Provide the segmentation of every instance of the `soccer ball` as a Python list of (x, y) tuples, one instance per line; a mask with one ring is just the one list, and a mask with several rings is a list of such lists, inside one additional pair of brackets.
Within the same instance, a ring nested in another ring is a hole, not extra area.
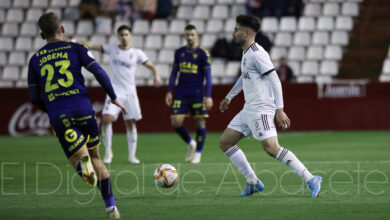
[(177, 180), (178, 178), (178, 174), (174, 166), (173, 166), (169, 164), (160, 164), (156, 169), (153, 176), (155, 182), (158, 186), (167, 188), (173, 186)]

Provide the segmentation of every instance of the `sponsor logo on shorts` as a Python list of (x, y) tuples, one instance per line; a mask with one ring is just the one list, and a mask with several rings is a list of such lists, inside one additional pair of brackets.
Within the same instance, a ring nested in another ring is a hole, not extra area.
[(75, 141), (76, 140), (78, 136), (76, 131), (72, 129), (67, 129), (65, 132), (65, 140), (70, 143)]
[(84, 139), (84, 135), (81, 135), (79, 139), (73, 144), (70, 146), (69, 145), (68, 151), (71, 152), (77, 147), (78, 147), (85, 138)]

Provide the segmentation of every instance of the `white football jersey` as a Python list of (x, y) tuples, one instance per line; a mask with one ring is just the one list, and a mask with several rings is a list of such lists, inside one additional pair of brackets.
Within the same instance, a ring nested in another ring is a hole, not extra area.
[(128, 91), (133, 91), (129, 87), (135, 86), (135, 76), (137, 65), (145, 63), (149, 59), (141, 49), (131, 48), (127, 50), (124, 50), (119, 47), (119, 45), (103, 45), (103, 49), (104, 53), (108, 54), (110, 58), (109, 67), (109, 76), (115, 92), (118, 95), (128, 93)]
[(278, 109), (283, 107), (283, 99), (281, 94), (275, 94), (275, 86), (281, 88), (280, 81), (274, 69), (274, 67), (268, 54), (261, 46), (254, 42), (247, 50), (243, 52), (241, 63), (241, 77), (245, 100), (245, 104), (244, 109), (252, 111), (256, 111), (274, 113), (276, 108)]

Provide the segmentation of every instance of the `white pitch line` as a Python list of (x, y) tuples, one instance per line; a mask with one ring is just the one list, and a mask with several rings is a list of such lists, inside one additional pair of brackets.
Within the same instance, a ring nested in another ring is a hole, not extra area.
[[(361, 161), (302, 161), (304, 165), (305, 164), (358, 164), (356, 163), (365, 164), (370, 164), (368, 163), (377, 164), (390, 164), (390, 160), (383, 160), (373, 161), (367, 160), (363, 160)], [(182, 162), (163, 162), (166, 163), (170, 163), (173, 165), (181, 164), (179, 165), (188, 165), (196, 167), (198, 166), (207, 165), (225, 165), (231, 163), (228, 161), (226, 162), (213, 162), (207, 163), (209, 162), (197, 164), (193, 164)], [(269, 165), (280, 164), (280, 162), (250, 162), (250, 164), (260, 164)], [(157, 165), (161, 163), (159, 163), (142, 163), (145, 165)]]

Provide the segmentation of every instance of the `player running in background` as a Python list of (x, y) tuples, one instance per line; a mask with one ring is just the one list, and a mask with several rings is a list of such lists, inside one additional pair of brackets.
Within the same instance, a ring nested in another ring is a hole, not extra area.
[[(206, 122), (205, 120), (208, 116), (208, 110), (210, 110), (213, 104), (211, 96), (212, 81), (211, 79), (210, 56), (207, 50), (198, 46), (197, 42), (198, 34), (194, 25), (187, 25), (185, 28), (185, 37), (187, 45), (175, 51), (173, 68), (170, 76), (167, 95), (166, 93), (165, 101), (168, 106), (172, 106), (171, 115), (171, 124), (175, 130), (188, 145), (188, 149), (185, 160), (194, 163), (199, 163), (201, 159), (201, 155), (206, 136)], [(196, 133), (196, 142), (192, 139), (187, 129), (183, 124), (185, 118), (190, 111), (193, 116), (195, 121)], [(178, 84), (176, 90), (175, 98), (172, 105), (172, 91), (175, 84), (178, 73), (180, 73)], [(206, 79), (206, 92), (204, 92), (204, 79)]]
[[(120, 45), (102, 45), (91, 42), (81, 42), (91, 49), (97, 50), (108, 54), (110, 58), (109, 70), (109, 75), (115, 91), (118, 95), (118, 99), (122, 101), (130, 113), (123, 115), (123, 117), (126, 127), (126, 131), (128, 143), (128, 148), (129, 154), (128, 159), (130, 163), (137, 164), (141, 162), (136, 158), (137, 138), (138, 138), (136, 126), (136, 122), (142, 118), (141, 111), (136, 89), (135, 80), (135, 76), (137, 65), (142, 64), (152, 71), (154, 78), (154, 83), (156, 87), (160, 86), (160, 77), (153, 63), (147, 57), (142, 50), (131, 47), (131, 28), (124, 25), (117, 28), (117, 34)], [(108, 96), (103, 107), (103, 123), (102, 130), (103, 142), (105, 146), (105, 155), (103, 162), (108, 164), (111, 163), (113, 157), (112, 144), (112, 137), (113, 133), (112, 126), (112, 122), (116, 120), (120, 112), (120, 108), (112, 104)]]
[(255, 42), (255, 36), (260, 27), (260, 23), (257, 17), (241, 15), (236, 18), (236, 25), (233, 34), (233, 40), (244, 50), (241, 62), (241, 75), (238, 80), (224, 100), (222, 100), (219, 107), (221, 112), (227, 110), (232, 99), (243, 90), (244, 94), (245, 102), (243, 109), (235, 116), (223, 133), (220, 139), (220, 147), (224, 153), (228, 156), (231, 161), (246, 178), (247, 182), (246, 189), (238, 196), (248, 196), (254, 193), (264, 190), (264, 185), (258, 178), (254, 172), (242, 150), (236, 145), (243, 137), (253, 135), (254, 138), (260, 141), (264, 150), (271, 156), (276, 158), (298, 174), (307, 184), (312, 193), (312, 197), (317, 197), (319, 193), (322, 180), (321, 176), (313, 176), (297, 157), (290, 151), (280, 146), (278, 142), (277, 134), (274, 122), (275, 112), (278, 125), (284, 129), (289, 128), (291, 122), (283, 110), (283, 99), (281, 83), (268, 54), (264, 49)]
[(90, 187), (98, 186), (104, 200), (106, 207), (107, 217), (112, 218), (120, 218), (119, 210), (116, 207), (111, 185), (111, 181), (108, 171), (99, 156), (99, 147), (100, 143), (97, 124), (91, 102), (88, 96), (81, 70), (82, 66), (91, 71), (109, 96), (112, 102), (116, 105), (126, 114), (127, 110), (117, 98), (109, 79), (106, 73), (94, 59), (91, 52), (85, 47), (79, 44), (63, 41), (63, 37), (64, 29), (57, 15), (53, 13), (46, 13), (39, 18), (38, 25), (40, 28), (42, 38), (46, 40), (47, 44), (35, 53), (30, 59), (28, 73), (28, 82), (29, 100), (43, 111), (47, 112), (51, 123), (66, 155), (72, 165), (75, 167), (76, 171)]

